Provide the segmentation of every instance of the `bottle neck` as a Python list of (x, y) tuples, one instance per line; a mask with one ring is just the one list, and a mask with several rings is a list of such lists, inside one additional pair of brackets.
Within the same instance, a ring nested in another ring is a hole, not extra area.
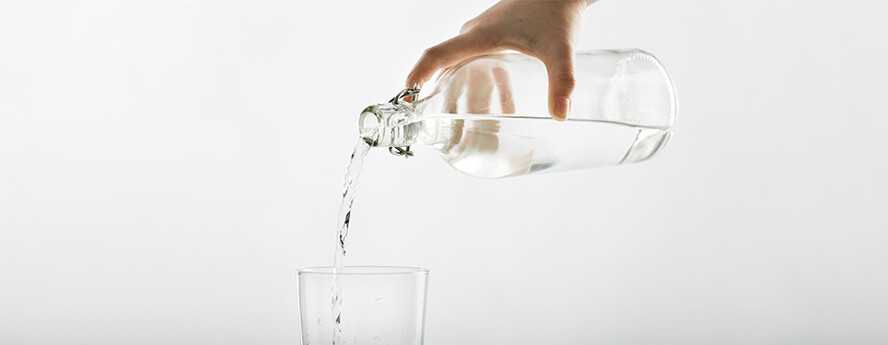
[(422, 126), (417, 114), (415, 104), (403, 102), (397, 104), (385, 103), (368, 106), (362, 112), (359, 119), (359, 131), (363, 140), (373, 147), (395, 147), (410, 146), (417, 142)]

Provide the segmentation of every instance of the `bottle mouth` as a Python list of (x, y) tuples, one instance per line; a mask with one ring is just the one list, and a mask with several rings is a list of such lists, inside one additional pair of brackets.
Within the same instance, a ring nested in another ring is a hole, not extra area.
[(360, 115), (358, 123), (360, 137), (368, 144), (372, 146), (378, 146), (380, 142), (381, 132), (384, 122), (381, 110), (377, 105), (372, 105), (365, 108)]
[(381, 147), (408, 146), (415, 142), (422, 126), (417, 122), (410, 103), (403, 102), (396, 105), (387, 103), (371, 105), (365, 108), (361, 113), (358, 123), (360, 137), (372, 147)]

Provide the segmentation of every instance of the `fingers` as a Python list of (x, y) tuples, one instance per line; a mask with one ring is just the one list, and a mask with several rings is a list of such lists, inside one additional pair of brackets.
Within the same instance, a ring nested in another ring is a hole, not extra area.
[(417, 62), (408, 76), (406, 83), (406, 87), (412, 87), (415, 83), (422, 85), (439, 69), (450, 66), (470, 57), (487, 53), (494, 51), (495, 47), (487, 42), (482, 36), (475, 34), (462, 34), (426, 50)]
[(503, 114), (515, 114), (515, 106), (513, 101), (511, 83), (508, 71), (502, 67), (496, 67), (492, 69), (493, 78), (499, 93), (501, 108)]
[(482, 61), (476, 61), (475, 64), (468, 65), (466, 71), (466, 109), (469, 114), (488, 114), (490, 111), (491, 100), (494, 87), (493, 78), (488, 68), (487, 64)]
[(549, 82), (549, 110), (552, 117), (557, 120), (564, 121), (568, 118), (571, 106), (571, 100), (570, 98), (575, 86), (575, 81), (573, 61), (573, 49), (568, 45), (552, 51), (541, 57), (547, 69)]
[(453, 75), (450, 83), (444, 91), (445, 99), (444, 113), (449, 114), (457, 114), (459, 109), (458, 108), (459, 100), (463, 93), (466, 81), (465, 73), (457, 73), (459, 74)]

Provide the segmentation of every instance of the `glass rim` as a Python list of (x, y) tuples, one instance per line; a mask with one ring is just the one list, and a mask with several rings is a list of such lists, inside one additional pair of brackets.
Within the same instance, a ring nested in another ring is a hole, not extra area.
[(296, 273), (299, 275), (307, 274), (312, 275), (400, 275), (423, 274), (428, 274), (429, 270), (421, 267), (399, 266), (385, 266), (361, 265), (359, 266), (344, 266), (344, 272), (333, 273), (334, 266), (323, 266), (309, 267), (296, 269)]

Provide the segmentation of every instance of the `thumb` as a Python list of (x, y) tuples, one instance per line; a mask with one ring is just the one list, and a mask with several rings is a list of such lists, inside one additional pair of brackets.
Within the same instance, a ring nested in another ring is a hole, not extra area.
[(547, 68), (549, 88), (548, 97), (549, 112), (553, 118), (560, 121), (564, 121), (568, 118), (571, 107), (571, 95), (574, 89), (576, 80), (574, 74), (573, 57), (573, 49), (569, 46), (562, 49), (559, 49), (543, 57), (543, 61)]

